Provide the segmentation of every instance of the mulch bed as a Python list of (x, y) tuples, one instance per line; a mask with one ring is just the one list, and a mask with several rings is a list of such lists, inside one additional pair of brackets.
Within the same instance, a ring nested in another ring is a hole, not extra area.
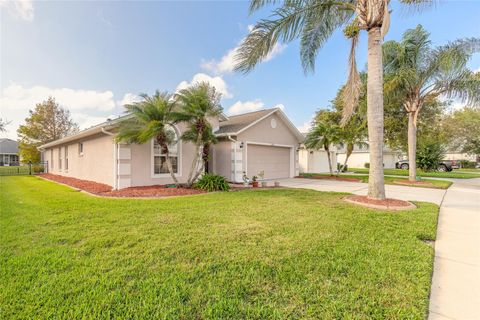
[(126, 188), (118, 190), (112, 190), (112, 187), (108, 185), (91, 181), (84, 180), (47, 173), (39, 175), (43, 178), (68, 185), (75, 188), (83, 190), (87, 192), (102, 196), (117, 197), (160, 197), (179, 196), (206, 193), (202, 190), (192, 189), (178, 187), (174, 188), (168, 188), (164, 185), (158, 185)]
[(356, 182), (362, 182), (362, 180), (353, 178), (349, 178), (333, 176), (297, 176), (296, 178), (314, 179), (331, 180), (337, 181)]
[(418, 181), (400, 180), (394, 180), (393, 183), (402, 185), (413, 186), (417, 186), (430, 187), (434, 188), (435, 187), (432, 183), (423, 181)]
[(410, 202), (402, 200), (388, 198), (383, 200), (378, 200), (369, 198), (366, 196), (353, 195), (343, 198), (348, 202), (357, 204), (372, 208), (380, 209), (395, 210), (403, 210), (416, 208), (416, 206)]

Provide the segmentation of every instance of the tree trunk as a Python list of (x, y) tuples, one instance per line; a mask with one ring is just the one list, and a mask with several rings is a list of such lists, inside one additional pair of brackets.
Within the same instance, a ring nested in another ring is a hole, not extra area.
[(385, 199), (385, 188), (384, 183), (383, 160), (384, 136), (384, 116), (383, 93), (383, 72), (381, 27), (372, 27), (368, 32), (368, 68), (367, 91), (367, 112), (370, 158), (369, 182), (368, 193), (369, 198), (381, 200)]
[(348, 144), (346, 150), (346, 157), (344, 163), (341, 167), (339, 171), (339, 172), (343, 172), (347, 164), (348, 160), (352, 153), (354, 148), (353, 144)]
[(408, 150), (409, 172), (409, 181), (416, 181), (416, 146), (417, 140), (416, 136), (417, 128), (415, 116), (416, 111), (408, 112)]
[(195, 152), (190, 171), (187, 181), (187, 187), (191, 187), (194, 181), (195, 180), (191, 179), (198, 175), (197, 174), (198, 163), (200, 158), (201, 158), (200, 153), (200, 148), (202, 144), (201, 142), (203, 133), (199, 132), (197, 137), (196, 146)]
[(169, 155), (169, 152), (168, 145), (164, 144), (165, 145), (161, 145), (163, 152), (162, 152), (165, 156), (165, 162), (167, 166), (167, 168), (171, 176), (174, 183), (178, 185), (178, 181), (173, 170), (173, 169)]
[(333, 172), (331, 160), (330, 151), (328, 146), (325, 146), (324, 148), (327, 153), (327, 156), (329, 165), (330, 175), (332, 176), (334, 175)]

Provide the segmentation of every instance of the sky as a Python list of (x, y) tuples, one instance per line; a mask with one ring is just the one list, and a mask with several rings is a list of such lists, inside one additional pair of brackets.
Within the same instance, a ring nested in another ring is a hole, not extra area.
[[(140, 93), (152, 94), (156, 90), (173, 92), (197, 81), (209, 81), (223, 94), (222, 105), (226, 114), (230, 115), (274, 107), (281, 107), (295, 125), (305, 131), (315, 111), (329, 107), (339, 88), (346, 81), (349, 44), (339, 29), (317, 54), (315, 73), (305, 74), (301, 67), (298, 41), (278, 44), (267, 58), (247, 75), (233, 71), (235, 49), (259, 19), (269, 17), (271, 7), (249, 16), (247, 1), (60, 1), (0, 0), (0, 118), (10, 121), (4, 136), (16, 139), (16, 130), (36, 104), (51, 96), (71, 112), (72, 117), (83, 129), (123, 114), (123, 104), (135, 101)], [(480, 0), (463, 0), (440, 1), (420, 13), (400, 6), (398, 2), (391, 0), (392, 17), (391, 26), (385, 40), (400, 40), (402, 32), (421, 23), (431, 34), (433, 45), (441, 45), (459, 38), (480, 36)], [(366, 35), (362, 34), (357, 54), (358, 67), (364, 70), (366, 61)], [(469, 63), (471, 70), (480, 70), (480, 55), (476, 54)]]

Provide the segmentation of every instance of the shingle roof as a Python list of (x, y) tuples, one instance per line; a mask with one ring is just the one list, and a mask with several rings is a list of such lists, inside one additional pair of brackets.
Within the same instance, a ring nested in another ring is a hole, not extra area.
[(18, 154), (18, 145), (17, 141), (5, 138), (1, 138), (3, 139), (0, 139), (0, 154)]
[(271, 108), (273, 109), (268, 109), (252, 112), (247, 113), (234, 116), (229, 116), (227, 121), (220, 122), (220, 128), (214, 134), (236, 133), (244, 128), (275, 110), (275, 108)]

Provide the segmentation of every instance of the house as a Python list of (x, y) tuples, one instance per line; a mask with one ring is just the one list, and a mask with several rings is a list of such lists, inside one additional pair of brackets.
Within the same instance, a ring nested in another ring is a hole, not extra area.
[(445, 152), (444, 159), (447, 160), (463, 160), (473, 162), (480, 162), (480, 155), (463, 153), (461, 151), (455, 150), (448, 150)]
[[(302, 147), (299, 153), (299, 164), (301, 173), (326, 173), (330, 172), (330, 167), (329, 167), (327, 151), (323, 150), (310, 150)], [(332, 169), (333, 171), (337, 170), (337, 158), (336, 147), (332, 145), (330, 149), (330, 158)]]
[[(370, 163), (370, 157), (368, 144), (356, 144), (351, 155), (348, 160), (347, 165), (351, 168), (364, 168), (366, 163)], [(383, 160), (384, 168), (389, 169), (394, 169), (396, 162), (402, 159), (403, 153), (397, 150), (393, 150), (386, 146), (385, 145), (383, 153)], [(346, 150), (344, 146), (337, 148), (337, 158), (338, 162), (342, 164), (345, 162), (346, 154)]]
[[(103, 183), (118, 189), (129, 187), (168, 184), (173, 182), (165, 164), (165, 157), (154, 140), (144, 144), (115, 143), (115, 135), (119, 123), (128, 116), (105, 122), (67, 137), (40, 146), (44, 159), (48, 164), (48, 172), (55, 174)], [(212, 148), (207, 170), (225, 177), (232, 182), (242, 182), (243, 173), (250, 177), (264, 171), (264, 179), (277, 179), (298, 176), (298, 152), (303, 136), (280, 109), (274, 108), (228, 117), (223, 115), (209, 120), (219, 141)], [(186, 128), (185, 123), (180, 123), (172, 129), (177, 137), (177, 142), (170, 147), (173, 167), (179, 182), (186, 182), (195, 151), (194, 145), (179, 138)]]
[(19, 159), (18, 142), (7, 138), (4, 138), (0, 139), (0, 166), (18, 166), (19, 164)]

